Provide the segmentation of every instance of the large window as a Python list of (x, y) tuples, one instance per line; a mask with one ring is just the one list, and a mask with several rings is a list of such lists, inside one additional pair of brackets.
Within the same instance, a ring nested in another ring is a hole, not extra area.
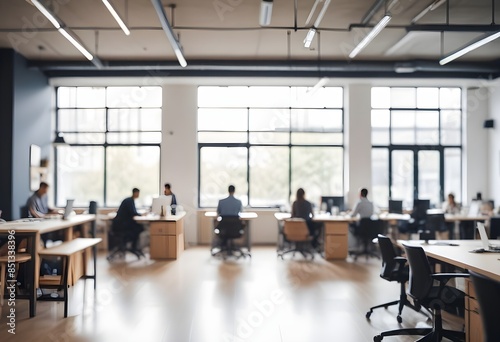
[(388, 199), (403, 200), (406, 207), (411, 207), (414, 198), (429, 199), (433, 205), (439, 207), (447, 193), (453, 192), (459, 202), (461, 197), (461, 170), (462, 126), (461, 88), (413, 87), (373, 87), (371, 96), (372, 110), (371, 114), (372, 130), (372, 169), (373, 199), (378, 206), (387, 207)]
[(198, 132), (199, 154), (199, 206), (204, 207), (215, 207), (219, 199), (226, 196), (228, 184), (236, 185), (236, 195), (247, 205), (255, 207), (287, 206), (292, 199), (297, 188), (304, 188), (308, 199), (319, 206), (320, 195), (343, 195), (343, 89), (339, 87), (329, 87), (317, 89), (302, 87), (198, 87)]
[(118, 206), (123, 198), (130, 196), (134, 187), (138, 187), (141, 191), (140, 197), (137, 201), (137, 205), (150, 205), (153, 197), (158, 196), (160, 163), (160, 151), (162, 116), (161, 108), (162, 104), (161, 87), (58, 87), (57, 93), (56, 133), (63, 133), (68, 146), (56, 147), (56, 205), (61, 206), (65, 204), (66, 199), (73, 198), (76, 205), (87, 206), (90, 200), (97, 201), (99, 206)]

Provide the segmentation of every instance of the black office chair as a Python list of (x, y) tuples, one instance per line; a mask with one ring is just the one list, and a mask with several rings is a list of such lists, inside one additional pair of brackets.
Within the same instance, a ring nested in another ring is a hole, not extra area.
[(249, 252), (242, 249), (238, 246), (234, 244), (234, 240), (241, 238), (244, 234), (244, 226), (239, 216), (221, 216), (219, 222), (214, 230), (215, 238), (215, 243), (211, 250), (211, 256), (220, 256), (224, 259), (231, 256), (235, 256), (237, 258), (251, 256)]
[(413, 204), (413, 208), (410, 219), (407, 226), (399, 232), (403, 233), (408, 233), (410, 234), (417, 233), (420, 231), (425, 231), (427, 226), (427, 211), (430, 207), (430, 200), (415, 199)]
[(133, 254), (139, 259), (145, 256), (142, 251), (132, 248), (131, 244), (132, 245), (137, 236), (126, 229), (124, 229), (123, 225), (115, 220), (113, 220), (112, 223), (111, 228), (108, 232), (108, 248), (110, 251), (107, 257), (107, 261), (111, 261), (118, 257), (125, 258), (127, 251)]
[(417, 311), (421, 311), (419, 305), (415, 306), (407, 299), (405, 283), (409, 280), (409, 269), (406, 258), (397, 256), (392, 242), (389, 237), (379, 234), (378, 237), (378, 243), (382, 258), (382, 264), (380, 277), (390, 282), (397, 281), (400, 285), (400, 298), (397, 300), (371, 307), (369, 311), (366, 314), (366, 318), (369, 319), (374, 309), (391, 306), (398, 304), (398, 311), (397, 320), (400, 324), (402, 321), (401, 314), (405, 305)]
[(495, 216), (490, 218), (490, 235), (489, 233), (490, 239), (499, 239), (500, 237), (500, 216)]
[(284, 259), (284, 255), (292, 253), (292, 258), (296, 253), (300, 253), (304, 258), (311, 257), (311, 260), (314, 259), (315, 249), (312, 244), (312, 238), (309, 231), (306, 221), (302, 218), (290, 218), (284, 220), (283, 232), (283, 236), (285, 243), (285, 247), (277, 255), (283, 259)]
[(500, 282), (487, 277), (472, 271), (469, 271), (472, 280), (479, 306), (479, 308), (484, 334), (484, 342), (495, 342), (499, 340), (500, 336), (500, 326), (498, 323), (498, 318), (500, 314)]
[(375, 247), (372, 242), (373, 239), (382, 233), (383, 228), (381, 220), (377, 219), (365, 218), (361, 218), (358, 223), (358, 224), (354, 229), (354, 234), (357, 238), (358, 242), (361, 246), (361, 250), (351, 252), (350, 254), (354, 256), (354, 260), (357, 260), (358, 256), (365, 255), (368, 260), (369, 255), (377, 258), (381, 258), (376, 251)]
[(418, 231), (420, 240), (424, 240), (428, 242), (428, 240), (436, 240), (436, 232), (443, 232), (447, 230), (445, 223), (445, 217), (444, 213), (439, 213), (437, 214), (428, 214), (426, 220), (425, 227), (426, 228)]
[[(470, 274), (454, 273), (443, 273), (433, 274), (425, 252), (421, 246), (414, 246), (403, 244), (410, 268), (410, 273), (408, 295), (413, 298), (415, 302), (427, 308), (431, 311), (433, 318), (433, 328), (417, 328), (399, 329), (383, 332), (373, 338), (375, 342), (381, 341), (383, 337), (399, 335), (418, 335), (425, 336), (420, 341), (441, 341), (442, 337), (455, 341), (464, 341), (466, 334), (462, 331), (455, 331), (444, 329), (442, 325), (441, 311), (443, 310), (463, 316), (465, 304), (465, 294), (457, 289), (446, 285), (451, 278), (468, 277)], [(436, 281), (438, 284), (434, 285)]]

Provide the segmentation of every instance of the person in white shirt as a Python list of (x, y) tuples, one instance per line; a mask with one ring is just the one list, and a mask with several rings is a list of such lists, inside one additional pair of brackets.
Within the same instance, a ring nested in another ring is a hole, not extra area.
[(351, 218), (359, 215), (360, 218), (368, 218), (372, 216), (375, 212), (376, 210), (372, 202), (367, 199), (368, 191), (365, 187), (360, 190), (360, 198), (356, 203), (351, 213), (350, 214)]

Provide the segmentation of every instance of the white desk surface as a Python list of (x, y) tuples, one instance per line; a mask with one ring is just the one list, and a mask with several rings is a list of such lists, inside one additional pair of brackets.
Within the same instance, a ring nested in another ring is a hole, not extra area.
[(33, 219), (22, 219), (15, 221), (11, 221), (1, 224), (0, 225), (0, 232), (5, 233), (11, 230), (30, 233), (35, 233), (42, 234), (79, 225), (85, 223), (94, 221), (97, 217), (92, 214), (84, 214), (80, 215), (72, 215), (66, 221), (60, 218), (56, 219), (45, 219), (41, 220)]
[[(422, 246), (427, 255), (433, 258), (464, 269), (472, 270), (489, 277), (500, 281), (500, 253), (471, 253), (470, 250), (482, 248), (481, 240), (433, 240), (426, 244), (422, 241), (418, 240), (398, 240), (398, 244), (406, 243), (412, 245), (417, 245)], [(452, 246), (432, 245), (436, 242), (450, 242), (459, 245), (457, 246)], [(500, 243), (499, 241), (491, 240), (492, 243)]]
[[(258, 214), (254, 212), (240, 212), (239, 215), (240, 219), (243, 220), (249, 220), (258, 218)], [(204, 214), (206, 217), (210, 217), (214, 218), (218, 217), (217, 212), (213, 211), (208, 211)]]

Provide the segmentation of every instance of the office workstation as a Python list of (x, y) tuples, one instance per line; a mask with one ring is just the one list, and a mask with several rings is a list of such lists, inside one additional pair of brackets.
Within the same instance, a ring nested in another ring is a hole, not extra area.
[[(355, 5), (348, 1), (174, 1), (172, 6), (158, 0), (69, 2), (8, 0), (1, 4), (0, 61), (0, 211), (0, 242), (5, 241), (13, 224), (20, 227), (15, 234), (27, 235), (29, 260), (19, 264), (18, 273), (33, 283), (26, 302), (21, 287), (16, 304), (16, 341), (51, 340), (133, 340), (218, 341), (322, 341), (344, 336), (345, 341), (367, 341), (384, 331), (398, 328), (397, 309), (378, 310), (367, 321), (365, 314), (369, 307), (391, 300), (400, 288), (381, 279), (377, 245), (359, 227), (364, 214), (356, 208), (362, 187), (368, 190), (367, 200), (378, 208), (379, 228), (396, 243), (400, 239), (451, 239), (461, 246), (478, 243), (476, 222), (485, 222), (489, 237), (494, 235), (500, 200), (498, 39), (451, 61), (440, 61), (455, 50), (497, 30), (491, 23), (500, 8), (485, 0), (473, 4), (451, 1), (404, 2), (362, 1)], [(85, 232), (95, 222), (97, 239), (97, 281), (80, 281), (84, 266), (91, 272), (91, 257), (71, 257), (81, 270), (71, 269), (67, 313), (62, 303), (35, 301), (40, 280), (41, 244), (61, 230), (63, 243), (75, 239), (72, 220), (84, 220)], [(62, 209), (70, 198), (77, 213), (87, 212), (90, 201), (97, 203), (96, 216), (76, 215), (69, 220), (55, 219), (39, 222), (17, 222), (25, 216), (20, 211), (41, 181), (49, 183), (49, 207)], [(236, 186), (235, 197), (242, 202), (240, 237), (233, 243), (216, 235), (217, 226), (225, 218), (216, 209), (231, 183)], [(133, 235), (113, 235), (113, 217), (134, 187), (140, 188)], [(303, 237), (286, 237), (282, 224), (292, 216), (297, 189), (302, 188), (315, 216), (302, 223)], [(459, 268), (482, 272), (460, 258), (481, 258), (459, 247), (452, 254)], [(426, 320), (420, 313), (405, 309), (401, 315), (403, 327), (411, 328)], [(251, 258), (217, 257), (212, 255), (231, 245), (251, 254)], [(445, 326), (465, 330), (466, 318), (445, 317)], [(364, 47), (355, 48), (376, 25), (380, 29)], [(129, 35), (108, 11), (110, 5), (122, 19)], [(8, 322), (4, 303), (0, 319), (2, 327)], [(418, 336), (398, 336), (392, 340), (413, 341)], [(183, 210), (172, 213), (174, 197)], [(0, 340), (14, 336), (0, 328)], [(432, 248), (424, 248), (429, 257), (436, 259)], [(457, 207), (446, 202), (452, 193)], [(415, 200), (424, 200), (424, 207), (415, 206)], [(482, 273), (496, 280), (494, 272)]]

